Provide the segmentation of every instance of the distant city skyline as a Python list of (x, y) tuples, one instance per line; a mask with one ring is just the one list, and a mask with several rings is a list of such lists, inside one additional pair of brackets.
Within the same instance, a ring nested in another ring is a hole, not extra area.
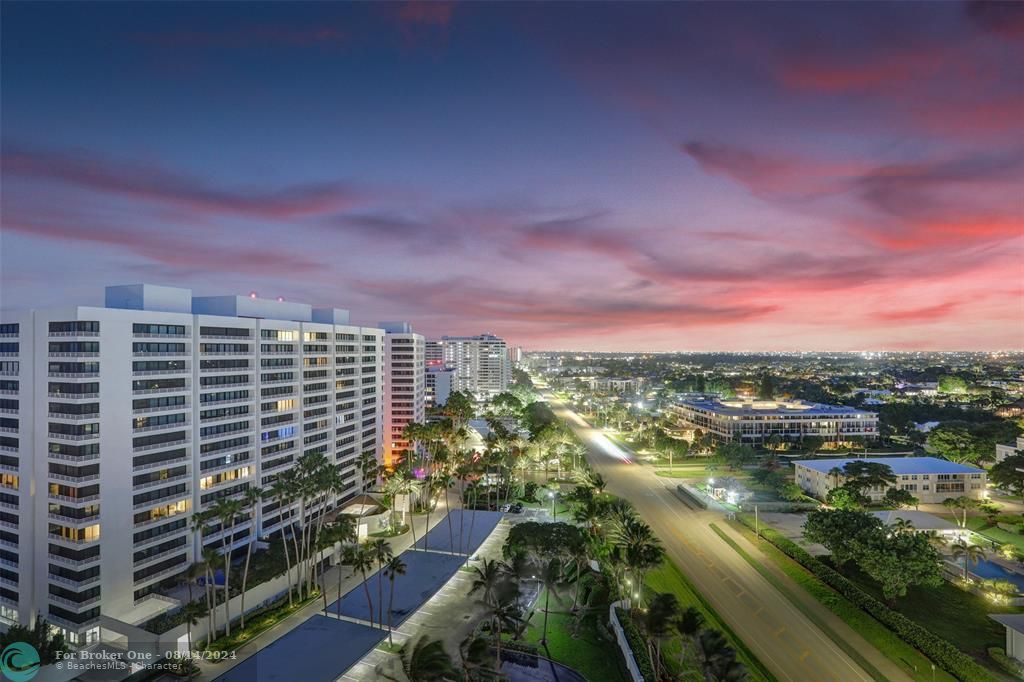
[(73, 4), (8, 2), (2, 9), (0, 305), (4, 310), (102, 304), (104, 285), (144, 282), (192, 288), (197, 295), (249, 294), (350, 309), (355, 323), (408, 319), (427, 338), (492, 332), (525, 349), (635, 352), (708, 351), (1010, 350), (1024, 348), (1024, 106), (1019, 64), (1024, 63), (1024, 6), (1008, 3), (507, 4), (503, 3)]

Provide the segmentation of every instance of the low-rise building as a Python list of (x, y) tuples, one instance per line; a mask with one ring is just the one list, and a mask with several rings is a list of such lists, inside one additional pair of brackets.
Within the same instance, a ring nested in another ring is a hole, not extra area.
[(878, 434), (878, 417), (876, 413), (845, 406), (828, 405), (801, 401), (695, 398), (682, 400), (668, 408), (683, 429), (699, 429), (719, 442), (739, 442), (747, 444), (763, 444), (776, 435), (787, 441), (799, 441), (809, 436), (821, 437), (828, 441), (843, 441), (853, 437), (876, 438)]
[(1015, 455), (1024, 454), (1024, 436), (1017, 436), (1015, 444), (995, 444), (995, 463), (1001, 462), (1007, 458)]
[[(982, 469), (933, 457), (872, 457), (801, 460), (795, 462), (795, 482), (808, 494), (824, 500), (832, 489), (842, 486), (848, 479), (842, 473), (844, 466), (851, 462), (871, 462), (887, 465), (896, 477), (895, 487), (906, 490), (922, 503), (940, 503), (947, 499), (965, 496), (978, 500), (986, 498), (986, 472)], [(890, 486), (878, 486), (862, 491), (874, 501), (882, 499)]]

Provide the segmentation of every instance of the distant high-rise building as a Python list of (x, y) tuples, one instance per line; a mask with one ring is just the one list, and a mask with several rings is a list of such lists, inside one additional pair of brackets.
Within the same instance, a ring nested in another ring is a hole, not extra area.
[(455, 377), (455, 369), (446, 367), (442, 365), (426, 366), (425, 379), (425, 403), (427, 408), (437, 407), (445, 405), (453, 389)]
[(405, 427), (411, 423), (423, 423), (425, 416), (425, 402), (424, 389), (426, 380), (424, 359), (425, 341), (422, 335), (414, 333), (410, 324), (403, 322), (383, 322), (379, 324), (385, 331), (385, 363), (384, 434), (384, 464), (390, 466), (398, 461), (404, 451), (410, 448), (411, 444), (404, 436)]
[(381, 457), (384, 330), (350, 325), (347, 311), (240, 296), (194, 297), (189, 289), (137, 285), (107, 288), (105, 307), (74, 306), (15, 314), (0, 325), (0, 443), (3, 579), (0, 583), (0, 619), (28, 624), (38, 612), (78, 647), (99, 640), (101, 615), (104, 634), (118, 621), (134, 625), (180, 606), (178, 598), (160, 594), (163, 586), (198, 561), (204, 548), (220, 550), (226, 533), (236, 549), (281, 532), (298, 513), (299, 504), (266, 497), (228, 529), (215, 522), (201, 536), (190, 528), (192, 516), (226, 498), (241, 499), (251, 487), (268, 488), (305, 455), (323, 455), (340, 470), (344, 489), (304, 509), (311, 518), (337, 507), (361, 489), (360, 454), (369, 451)]
[(435, 366), (444, 364), (444, 353), (442, 341), (432, 340), (426, 340), (424, 358), (427, 366)]
[(509, 359), (513, 366), (515, 366), (521, 363), (523, 359), (523, 351), (521, 346), (517, 346), (511, 347), (508, 350)]
[(491, 334), (482, 334), (474, 336), (444, 336), (440, 342), (443, 352), (443, 359), (446, 366), (455, 369), (455, 390), (471, 392), (477, 399), (487, 399), (507, 390), (511, 380), (511, 369), (506, 342), (502, 339)]

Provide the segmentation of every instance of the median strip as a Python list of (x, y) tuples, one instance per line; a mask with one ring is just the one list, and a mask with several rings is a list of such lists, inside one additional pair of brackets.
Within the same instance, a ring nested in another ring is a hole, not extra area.
[(782, 594), (799, 610), (875, 680), (881, 682), (887, 682), (887, 678), (849, 642), (840, 636), (817, 614), (809, 609), (793, 595), (791, 591), (778, 577), (750, 555), (714, 523), (710, 523), (710, 528), (743, 559)]

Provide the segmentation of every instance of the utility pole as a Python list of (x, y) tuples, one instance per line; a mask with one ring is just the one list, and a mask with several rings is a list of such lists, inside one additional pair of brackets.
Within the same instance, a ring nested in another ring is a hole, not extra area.
[(760, 537), (759, 532), (759, 522), (758, 507), (755, 503), (754, 507), (755, 515), (755, 534), (758, 539)]

